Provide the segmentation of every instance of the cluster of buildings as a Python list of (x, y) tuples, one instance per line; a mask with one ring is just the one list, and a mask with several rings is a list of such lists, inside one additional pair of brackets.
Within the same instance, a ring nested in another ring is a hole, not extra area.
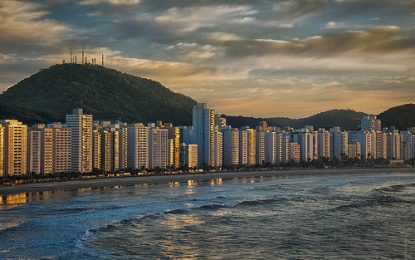
[(96, 171), (107, 172), (130, 169), (138, 169), (143, 171), (149, 169), (175, 169), (228, 168), (255, 165), (284, 165), (292, 163), (309, 162), (318, 159), (332, 160), (350, 158), (365, 160), (374, 159), (397, 160), (407, 160), (415, 158), (415, 127), (402, 132), (392, 128), (382, 128), (381, 121), (374, 115), (363, 116), (360, 131), (344, 131), (338, 127), (315, 130), (311, 125), (300, 129), (270, 127), (265, 121), (255, 128), (233, 128), (226, 123), (226, 119), (217, 115), (214, 110), (201, 103), (193, 108), (193, 126), (174, 126), (169, 123), (158, 122), (145, 125), (141, 123), (129, 124), (121, 122), (93, 121), (93, 115), (84, 114), (83, 109), (74, 109), (71, 114), (66, 115), (66, 123), (39, 124), (29, 127), (16, 120), (0, 120), (0, 177), (4, 176), (23, 175), (28, 173), (45, 174), (70, 172), (87, 173)]

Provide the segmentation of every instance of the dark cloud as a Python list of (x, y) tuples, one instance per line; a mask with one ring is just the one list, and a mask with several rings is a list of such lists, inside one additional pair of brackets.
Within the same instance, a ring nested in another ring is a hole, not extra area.
[(317, 36), (301, 40), (292, 40), (286, 41), (262, 39), (256, 40), (234, 41), (226, 43), (226, 51), (229, 56), (258, 56), (275, 54), (320, 57), (350, 53), (371, 54), (386, 54), (388, 53), (407, 50), (413, 52), (415, 49), (415, 38), (402, 38), (399, 28), (392, 26), (386, 26), (371, 29), (364, 31), (345, 31), (332, 33), (320, 36)]

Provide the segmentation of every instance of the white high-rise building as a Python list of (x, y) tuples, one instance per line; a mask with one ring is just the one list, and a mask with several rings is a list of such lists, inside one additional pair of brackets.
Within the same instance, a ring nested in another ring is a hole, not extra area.
[(376, 115), (366, 115), (362, 117), (361, 124), (361, 130), (372, 131), (381, 131), (381, 120), (378, 119)]
[(180, 149), (180, 165), (184, 167), (193, 168), (197, 168), (198, 163), (197, 162), (198, 158), (197, 151), (198, 153), (197, 144), (188, 144), (182, 143)]
[(265, 132), (265, 163), (267, 163), (273, 165), (276, 163), (276, 154), (277, 150), (276, 143), (276, 132)]
[(5, 175), (5, 167), (4, 162), (5, 158), (5, 146), (4, 148), (5, 142), (5, 129), (0, 123), (0, 177), (4, 177)]
[(392, 160), (397, 160), (402, 159), (401, 156), (401, 137), (398, 130), (393, 130), (387, 133), (388, 160), (389, 159)]
[(360, 144), (360, 150), (361, 148), (360, 158), (363, 160), (373, 159), (376, 158), (376, 132), (374, 131), (367, 131), (361, 130), (363, 131), (354, 132), (350, 132), (349, 135), (349, 143), (354, 144), (357, 140)]
[(247, 144), (248, 159), (247, 164), (250, 165), (254, 165), (257, 163), (256, 154), (256, 131), (257, 130), (248, 128), (244, 130), (247, 132), (247, 139), (248, 137)]
[(198, 144), (198, 162), (200, 167), (207, 166), (213, 166), (215, 163), (215, 158), (216, 156), (214, 152), (215, 140), (215, 110), (207, 108), (207, 103), (199, 103), (193, 107), (193, 126), (192, 131), (193, 139), (194, 143)]
[(256, 158), (257, 164), (261, 165), (265, 163), (265, 140), (266, 132), (264, 131), (257, 131), (256, 134)]
[(75, 172), (86, 173), (92, 171), (93, 157), (93, 144), (92, 140), (93, 122), (93, 115), (84, 114), (82, 109), (73, 109), (73, 114), (66, 114), (66, 126), (71, 129), (71, 137), (72, 147), (71, 151), (72, 155), (71, 157), (72, 171)]
[(376, 132), (376, 158), (383, 159), (387, 159), (387, 133), (383, 132)]
[(214, 161), (213, 167), (217, 168), (221, 168), (223, 165), (223, 137), (222, 132), (221, 132), (217, 130), (215, 131), (214, 132), (214, 142), (213, 146), (214, 150), (214, 158), (213, 163)]
[(27, 168), (27, 126), (16, 120), (1, 120), (0, 123), (4, 128), (4, 176), (22, 175), (26, 174), (28, 169)]
[(402, 153), (401, 155), (402, 159), (407, 160), (411, 160), (409, 159), (415, 158), (413, 151), (414, 151), (414, 146), (413, 148), (414, 143), (413, 142), (414, 138), (413, 134), (408, 131), (403, 131), (400, 133), (401, 137), (401, 147)]
[(331, 148), (330, 149), (331, 156), (330, 157), (332, 160), (336, 158), (340, 161), (345, 155), (347, 158), (348, 154), (348, 146), (349, 140), (348, 132), (344, 131), (341, 131), (339, 127), (335, 127), (331, 129), (330, 130), (331, 135), (330, 144)]
[(128, 127), (128, 139), (127, 143), (128, 147), (128, 168), (135, 169), (139, 169), (143, 168), (144, 169), (149, 168), (149, 153), (148, 149), (149, 145), (149, 131), (150, 129), (142, 124), (133, 124)]
[(166, 169), (169, 164), (168, 152), (169, 148), (168, 129), (163, 129), (158, 127), (150, 129), (149, 148), (149, 159), (150, 157), (149, 164), (151, 169), (159, 168)]
[(315, 151), (314, 140), (314, 134), (306, 129), (302, 132), (298, 132), (294, 137), (294, 142), (298, 142), (300, 144), (301, 150), (301, 161), (308, 162), (314, 160)]
[(282, 138), (281, 136), (282, 142), (281, 140), (282, 144), (282, 154), (281, 159), (283, 164), (286, 164), (290, 162), (291, 161), (290, 154), (290, 149), (291, 149), (290, 145), (291, 141), (291, 137), (290, 133), (285, 132), (283, 133), (282, 134)]
[(50, 174), (54, 172), (54, 146), (53, 129), (47, 127), (43, 124), (38, 124), (31, 127), (28, 131), (28, 170), (30, 173), (41, 174)]
[(63, 126), (59, 123), (55, 123), (50, 125), (53, 131), (54, 155), (54, 167), (53, 172), (56, 173), (71, 172), (72, 167), (71, 162), (72, 155), (71, 152), (71, 148), (72, 144), (71, 139), (71, 129)]
[(330, 132), (324, 129), (320, 129), (318, 133), (318, 158), (326, 158), (331, 159), (331, 137)]
[(221, 133), (222, 131), (223, 145), (223, 165), (227, 167), (237, 166), (239, 163), (239, 133), (238, 129), (229, 127), (225, 127), (227, 128), (222, 128)]
[(243, 129), (239, 131), (239, 164), (242, 165), (247, 165), (248, 163), (248, 132), (244, 129)]

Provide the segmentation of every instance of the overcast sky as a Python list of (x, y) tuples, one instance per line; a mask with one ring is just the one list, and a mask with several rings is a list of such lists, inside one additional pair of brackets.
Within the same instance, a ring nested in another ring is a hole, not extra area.
[(293, 0), (285, 1), (257, 0), (253, 1), (237, 0), (84, 0), (14, 1), (2, 0), (0, 4), (0, 89), (4, 90), (38, 70), (69, 59), (69, 50), (72, 45), (77, 49), (79, 59), (82, 44), (86, 46), (87, 57), (99, 60), (102, 52), (106, 57), (106, 65), (125, 72), (159, 81), (174, 91), (183, 93), (201, 102), (207, 102), (220, 113), (267, 117), (274, 116), (302, 117), (333, 108), (350, 108), (370, 113), (378, 113), (391, 106), (415, 101), (415, 0)]

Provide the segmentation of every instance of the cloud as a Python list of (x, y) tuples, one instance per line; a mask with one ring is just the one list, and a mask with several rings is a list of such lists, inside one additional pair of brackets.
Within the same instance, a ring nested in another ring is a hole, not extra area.
[(0, 27), (0, 50), (7, 53), (20, 52), (34, 52), (38, 51), (40, 54), (51, 49), (59, 49), (62, 42), (67, 38), (66, 35), (71, 29), (67, 26), (56, 21), (47, 18), (48, 12), (43, 6), (39, 4), (16, 1), (2, 1), (0, 4), (0, 16), (1, 20)]
[(234, 41), (241, 40), (241, 37), (237, 35), (232, 33), (220, 32), (213, 32), (208, 34), (208, 38), (212, 40), (219, 41)]
[(255, 14), (257, 12), (249, 6), (237, 6), (221, 5), (217, 6), (210, 6), (177, 8), (177, 7), (169, 9), (154, 19), (159, 24), (175, 28), (176, 31), (182, 33), (188, 33), (201, 28), (217, 26), (222, 23), (231, 22), (235, 19), (241, 18)]
[(382, 26), (363, 31), (344, 31), (323, 35), (319, 35), (303, 39), (285, 40), (263, 39), (258, 39), (243, 41), (234, 41), (226, 47), (226, 51), (229, 56), (248, 56), (252, 55), (256, 56), (269, 55), (296, 55), (306, 57), (312, 57), (333, 56), (346, 53), (353, 54), (386, 54), (394, 52), (404, 52), (402, 51), (414, 52), (415, 42), (415, 38), (402, 37), (399, 27), (395, 26)]
[(83, 0), (79, 3), (82, 5), (94, 5), (103, 4), (116, 5), (114, 6), (121, 5), (136, 5), (140, 3), (140, 0)]
[(344, 26), (342, 25), (344, 24), (332, 21), (329, 21), (329, 23), (328, 21), (324, 27), (326, 29), (337, 29)]

